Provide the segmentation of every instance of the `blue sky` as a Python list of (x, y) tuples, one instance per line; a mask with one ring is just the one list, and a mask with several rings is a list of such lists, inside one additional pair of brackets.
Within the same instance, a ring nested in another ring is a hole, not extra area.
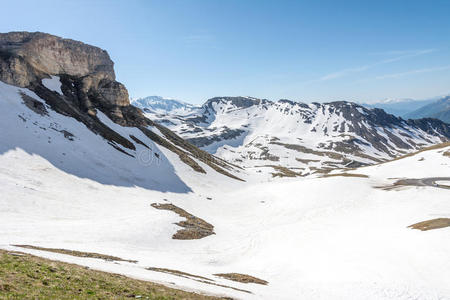
[(387, 98), (424, 98), (450, 93), (450, 1), (381, 1), (266, 1), (262, 0), (154, 1), (147, 0), (107, 1), (19, 1), (2, 1), (1, 32), (25, 30), (46, 32), (95, 45), (107, 50), (115, 63), (117, 79), (126, 85), (132, 97), (155, 95), (175, 98), (194, 103), (201, 103), (214, 96), (252, 96), (274, 100), (285, 98), (304, 102), (342, 100), (369, 102)]

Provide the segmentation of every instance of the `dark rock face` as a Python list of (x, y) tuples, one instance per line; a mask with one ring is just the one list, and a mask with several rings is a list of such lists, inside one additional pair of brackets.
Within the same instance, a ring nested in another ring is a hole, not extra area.
[(245, 133), (245, 130), (224, 128), (223, 133), (222, 131), (220, 135), (214, 135), (206, 137), (202, 137), (190, 138), (186, 140), (188, 141), (194, 145), (201, 148), (209, 145), (213, 143), (214, 142), (219, 142), (223, 140), (230, 140), (236, 138)]
[(438, 133), (450, 139), (450, 125), (438, 119), (432, 118), (423, 118), (421, 119), (409, 119), (407, 122), (409, 125), (421, 128), (421, 129), (430, 134), (434, 134)]
[(216, 97), (208, 100), (204, 105), (204, 107), (213, 109), (212, 108), (212, 103), (225, 103), (230, 102), (235, 106), (239, 108), (245, 108), (260, 104), (261, 103), (263, 103), (267, 100), (255, 99), (257, 98), (241, 97)]
[[(382, 131), (397, 148), (407, 150), (412, 149), (417, 146), (411, 139), (415, 134), (410, 130), (420, 129), (431, 135), (437, 136), (441, 136), (442, 142), (450, 138), (449, 131), (450, 127), (442, 121), (435, 119), (423, 119), (406, 121), (399, 117), (387, 113), (383, 110), (377, 108), (369, 109), (357, 104), (343, 101), (337, 102), (327, 103), (335, 113), (342, 114), (343, 117), (351, 122), (351, 129), (359, 136), (370, 143), (375, 149), (389, 154), (393, 157), (396, 155), (390, 154), (389, 148), (385, 145), (388, 145), (388, 140), (375, 129), (378, 128), (383, 128)], [(404, 132), (399, 133), (409, 139), (409, 143), (407, 143), (397, 136), (385, 129), (396, 128)], [(357, 144), (355, 141), (349, 141), (346, 143)], [(369, 127), (363, 125), (364, 121)], [(338, 147), (342, 147), (342, 145), (335, 145)]]

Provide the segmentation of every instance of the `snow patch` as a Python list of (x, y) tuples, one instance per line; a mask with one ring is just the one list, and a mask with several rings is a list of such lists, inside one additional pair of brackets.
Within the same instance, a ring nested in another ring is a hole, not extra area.
[(60, 94), (61, 95), (63, 95), (61, 88), (62, 84), (60, 81), (60, 78), (57, 76), (51, 75), (51, 77), (49, 80), (48, 78), (42, 79), (42, 84), (47, 88)]

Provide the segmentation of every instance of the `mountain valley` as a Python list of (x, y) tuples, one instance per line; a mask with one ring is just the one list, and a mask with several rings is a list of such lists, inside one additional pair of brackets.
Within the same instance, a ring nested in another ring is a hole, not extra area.
[[(39, 272), (25, 272), (22, 278), (37, 280), (39, 289), (48, 289), (50, 279), (96, 283), (94, 289), (66, 296), (84, 299), (100, 297), (142, 297), (129, 291), (133, 278), (172, 288), (162, 299), (204, 299), (210, 296), (224, 299), (450, 299), (450, 268), (448, 235), (450, 228), (450, 125), (434, 118), (405, 120), (375, 108), (367, 108), (353, 102), (303, 103), (286, 100), (272, 101), (249, 97), (215, 97), (198, 106), (159, 97), (129, 100), (127, 87), (117, 81), (113, 62), (106, 51), (94, 46), (44, 33), (12, 32), (0, 35), (0, 252), (14, 272), (0, 273), (0, 298), (20, 298), (22, 291), (6, 282), (29, 282), (10, 280), (30, 258)], [(94, 293), (103, 286), (84, 277), (80, 280), (65, 271), (71, 268), (78, 274), (96, 271), (94, 278), (108, 278), (121, 289), (116, 295)], [(139, 291), (146, 286), (140, 280)]]

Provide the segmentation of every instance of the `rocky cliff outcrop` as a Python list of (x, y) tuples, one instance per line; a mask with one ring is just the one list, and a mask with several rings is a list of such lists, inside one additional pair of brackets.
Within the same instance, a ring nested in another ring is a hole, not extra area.
[(70, 76), (77, 84), (83, 106), (92, 113), (93, 107), (88, 94), (94, 94), (106, 104), (122, 106), (129, 105), (129, 99), (127, 90), (122, 84), (115, 81), (114, 64), (105, 50), (76, 41), (38, 32), (33, 33), (27, 32), (12, 32), (0, 34), (0, 80), (6, 83), (22, 87), (32, 87), (40, 84), (42, 79), (48, 78), (52, 75), (61, 76)]

